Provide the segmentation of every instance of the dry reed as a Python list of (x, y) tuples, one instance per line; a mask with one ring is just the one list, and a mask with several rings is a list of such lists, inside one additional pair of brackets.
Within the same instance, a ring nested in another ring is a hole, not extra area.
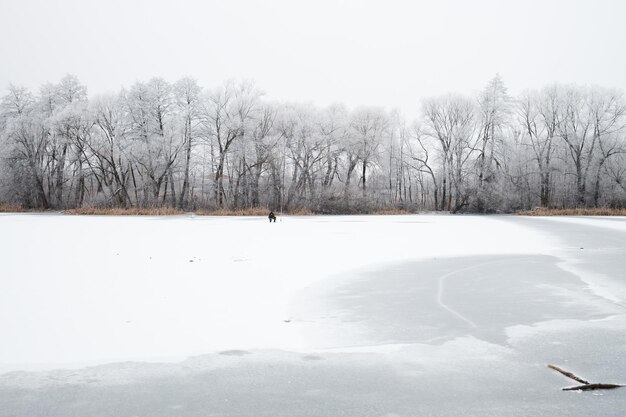
[(371, 214), (376, 215), (404, 215), (415, 214), (407, 210), (401, 209), (380, 209), (372, 212)]
[(10, 213), (25, 212), (32, 211), (32, 210), (25, 208), (20, 205), (13, 203), (0, 203), (0, 212), (3, 213)]
[(562, 209), (536, 208), (538, 209), (531, 210), (519, 211), (515, 213), (516, 215), (529, 216), (626, 216), (626, 209), (600, 208), (582, 208)]
[(184, 214), (184, 211), (174, 208), (170, 208), (166, 207), (162, 208), (106, 208), (85, 207), (81, 208), (65, 210), (63, 213), (73, 215), (138, 215), (153, 216), (176, 215)]
[(268, 216), (269, 210), (262, 208), (247, 208), (245, 209), (214, 209), (216, 210), (202, 209), (197, 210), (194, 212), (196, 215), (207, 216)]

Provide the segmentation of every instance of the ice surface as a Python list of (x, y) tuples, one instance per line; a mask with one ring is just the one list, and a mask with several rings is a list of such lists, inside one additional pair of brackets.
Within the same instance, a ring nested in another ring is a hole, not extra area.
[(84, 217), (22, 214), (0, 216), (0, 373), (0, 416), (208, 416), (424, 416), (624, 415), (626, 390), (578, 394), (559, 391), (571, 382), (545, 367), (554, 363), (596, 382), (626, 383), (626, 218), (536, 218), (427, 215), (393, 216), (285, 217), (270, 225), (265, 218), (165, 217)]
[(224, 349), (292, 349), (309, 347), (300, 334), (285, 324), (292, 301), (299, 291), (315, 283), (330, 279), (341, 282), (358, 276), (354, 271), (363, 271), (381, 264), (448, 256), (537, 253), (551, 248), (549, 239), (513, 223), (492, 218), (439, 216), (376, 217), (372, 216), (285, 218), (273, 225), (262, 218), (159, 217), (78, 217), (43, 215), (5, 215), (0, 217), (0, 227), (3, 237), (0, 252), (0, 329), (8, 342), (0, 345), (0, 363), (9, 371), (13, 363), (45, 368), (81, 363), (97, 363), (124, 360), (177, 358)]

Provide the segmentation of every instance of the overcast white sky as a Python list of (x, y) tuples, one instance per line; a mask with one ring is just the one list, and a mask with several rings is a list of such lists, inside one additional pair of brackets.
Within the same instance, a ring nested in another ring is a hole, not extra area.
[(496, 73), (500, 73), (512, 93), (558, 81), (626, 88), (626, 0), (578, 1), (554, 0), (404, 1), (278, 0), (225, 0), (221, 1), (163, 0), (0, 0), (0, 91), (4, 92), (10, 82), (36, 89), (46, 81), (56, 82), (68, 72), (77, 75), (88, 87), (91, 95), (114, 90), (157, 75), (173, 81), (185, 75), (195, 77), (204, 87), (212, 87), (229, 78), (254, 79), (270, 99), (309, 101), (322, 105), (341, 101), (351, 106), (370, 104), (401, 108), (408, 117), (419, 108), (419, 98), (453, 91), (470, 93), (481, 88)]

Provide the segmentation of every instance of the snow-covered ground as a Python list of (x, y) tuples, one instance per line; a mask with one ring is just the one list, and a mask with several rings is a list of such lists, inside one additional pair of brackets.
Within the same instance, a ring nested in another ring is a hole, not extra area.
[(626, 383), (626, 218), (524, 218), (508, 216), (385, 216), (284, 217), (272, 225), (265, 218), (169, 217), (92, 217), (24, 214), (0, 216), (0, 373), (0, 416), (137, 415), (338, 416), (481, 415), (622, 415), (626, 407), (626, 389), (580, 394), (559, 391), (571, 382), (545, 367), (550, 362), (598, 382)]

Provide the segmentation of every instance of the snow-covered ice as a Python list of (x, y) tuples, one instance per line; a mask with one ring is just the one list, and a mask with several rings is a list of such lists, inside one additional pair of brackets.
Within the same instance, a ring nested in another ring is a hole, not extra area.
[(0, 216), (0, 378), (0, 416), (135, 415), (255, 415), (348, 415), (352, 416), (465, 415), (624, 415), (626, 389), (579, 395), (558, 390), (571, 382), (545, 367), (551, 362), (598, 382), (626, 383), (626, 218), (525, 218), (509, 216), (459, 216), (437, 215), (389, 216), (285, 217), (270, 225), (266, 218), (180, 217), (95, 217), (19, 214)]

